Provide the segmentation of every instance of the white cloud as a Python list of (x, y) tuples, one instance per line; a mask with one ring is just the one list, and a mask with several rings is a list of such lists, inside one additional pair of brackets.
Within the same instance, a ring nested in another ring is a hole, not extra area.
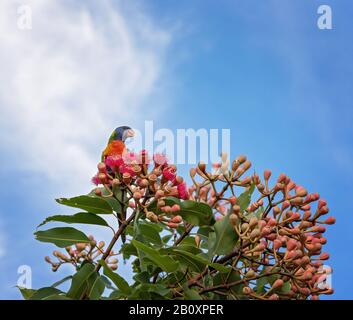
[(62, 184), (70, 178), (71, 191), (79, 191), (86, 190), (89, 179), (94, 170), (102, 143), (113, 128), (118, 125), (132, 123), (143, 114), (146, 118), (146, 111), (141, 109), (142, 102), (153, 92), (156, 82), (160, 77), (163, 58), (170, 39), (168, 32), (157, 27), (137, 8), (124, 12), (109, 1), (96, 0), (87, 5), (78, 5), (77, 1), (41, 0), (30, 0), (25, 2), (32, 8), (32, 30), (20, 30), (17, 26), (17, 10), (22, 1), (2, 0), (0, 4), (0, 137), (1, 149), (7, 150), (13, 164), (26, 170), (42, 172), (50, 179), (55, 179), (55, 183)]

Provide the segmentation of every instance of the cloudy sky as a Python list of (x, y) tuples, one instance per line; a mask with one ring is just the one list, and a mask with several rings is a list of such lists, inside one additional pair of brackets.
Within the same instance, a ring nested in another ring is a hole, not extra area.
[(112, 129), (125, 123), (143, 131), (145, 120), (152, 120), (156, 129), (205, 128), (231, 128), (231, 154), (247, 153), (257, 171), (270, 167), (276, 173), (284, 172), (311, 191), (317, 191), (328, 200), (331, 211), (338, 221), (328, 232), (327, 250), (332, 255), (329, 264), (334, 268), (333, 283), (336, 298), (352, 298), (353, 234), (350, 229), (353, 222), (351, 196), (353, 189), (352, 99), (353, 63), (352, 59), (353, 5), (350, 0), (325, 0), (333, 12), (333, 30), (320, 30), (317, 26), (318, 8), (323, 2), (319, 0), (243, 0), (113, 1), (27, 0), (32, 12), (32, 30), (18, 28), (19, 7), (24, 1), (0, 0), (0, 151), (1, 159), (0, 176), (2, 183), (0, 187), (0, 298), (20, 298), (16, 288), (18, 266), (31, 265), (33, 286), (38, 287), (54, 282), (62, 275), (52, 274), (43, 259), (54, 247), (34, 241), (32, 232), (45, 216), (63, 211), (52, 201), (56, 197), (86, 193), (91, 187), (89, 181), (105, 142)]

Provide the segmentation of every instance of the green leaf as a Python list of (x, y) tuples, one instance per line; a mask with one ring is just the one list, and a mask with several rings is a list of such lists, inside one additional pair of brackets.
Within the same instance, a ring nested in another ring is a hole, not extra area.
[(132, 255), (134, 256), (138, 256), (138, 253), (135, 247), (130, 243), (126, 243), (121, 246), (120, 253), (122, 253), (123, 257), (123, 259), (129, 259)]
[(93, 273), (90, 277), (88, 287), (89, 285), (88, 297), (92, 300), (99, 300), (101, 297), (105, 289), (105, 282), (97, 273)]
[[(227, 284), (235, 282), (236, 282), (242, 279), (238, 271), (234, 270), (231, 269), (228, 273), (220, 273), (216, 274), (213, 280), (213, 285)], [(236, 294), (239, 295), (243, 295), (242, 290), (244, 286), (243, 282), (238, 284), (231, 287), (230, 288), (231, 292)], [(227, 291), (227, 289), (220, 289), (220, 291)]]
[(36, 227), (38, 228), (51, 221), (68, 223), (69, 224), (88, 224), (104, 226), (108, 226), (108, 224), (104, 219), (97, 215), (92, 213), (86, 212), (83, 212), (72, 215), (56, 215), (49, 217), (48, 217), (39, 225)]
[(232, 251), (238, 239), (238, 235), (237, 234), (230, 223), (229, 218), (229, 213), (221, 219), (217, 221), (214, 225), (215, 233), (210, 233), (209, 238), (209, 253), (211, 257), (215, 254), (220, 255), (226, 255)]
[(86, 243), (90, 242), (87, 236), (82, 232), (74, 228), (68, 227), (57, 227), (59, 228), (54, 228), (42, 231), (38, 231), (34, 233), (35, 237), (38, 241), (52, 243), (62, 248), (69, 246), (76, 243)]
[(51, 287), (55, 287), (54, 288), (71, 279), (72, 279), (72, 278), (71, 274), (70, 276), (68, 276), (58, 281), (51, 285)]
[(255, 189), (255, 184), (252, 184), (249, 189), (243, 192), (237, 199), (237, 203), (240, 207), (242, 213), (247, 207), (248, 207), (251, 202), (251, 197)]
[(51, 295), (42, 299), (43, 300), (73, 300), (67, 297), (63, 294), (54, 294), (52, 295)]
[(162, 246), (162, 241), (158, 232), (151, 224), (144, 223), (140, 223), (138, 227), (141, 235), (144, 239), (152, 243), (160, 246), (161, 244)]
[(186, 300), (202, 300), (202, 298), (197, 291), (193, 289), (185, 288), (184, 291), (184, 296)]
[(17, 286), (17, 287), (20, 291), (24, 299), (26, 300), (30, 299), (31, 296), (36, 293), (37, 290), (31, 289), (30, 289), (23, 287)]
[(202, 257), (198, 255), (196, 255), (187, 251), (180, 250), (180, 248), (176, 249), (173, 249), (169, 252), (174, 255), (177, 255), (182, 258), (189, 263), (189, 267), (195, 271), (200, 272), (204, 270), (206, 266), (209, 266), (221, 272), (229, 272), (229, 268), (217, 263), (213, 263)]
[(62, 204), (68, 206), (82, 209), (92, 213), (99, 214), (110, 214), (112, 213), (112, 209), (108, 202), (102, 198), (93, 196), (83, 195), (84, 196), (80, 196), (71, 198), (60, 198), (55, 200), (60, 204)]
[(73, 276), (71, 286), (67, 294), (67, 297), (74, 299), (80, 299), (82, 295), (87, 289), (88, 284), (88, 280), (91, 276), (91, 275), (95, 273), (95, 268), (93, 264), (89, 263), (85, 263), (75, 275)]
[(112, 271), (107, 265), (104, 260), (100, 260), (99, 262), (102, 266), (104, 275), (106, 276), (113, 281), (113, 282), (120, 290), (122, 292), (127, 295), (129, 295), (131, 291), (129, 284), (127, 283), (125, 279), (124, 279), (118, 274)]
[(43, 300), (51, 296), (60, 294), (62, 291), (56, 288), (50, 287), (46, 287), (39, 289), (28, 299), (31, 300)]
[(178, 262), (173, 259), (169, 256), (160, 254), (157, 250), (153, 249), (142, 243), (136, 240), (132, 240), (132, 244), (136, 247), (138, 251), (142, 251), (147, 258), (152, 261), (155, 265), (159, 266), (162, 270), (169, 272), (174, 272), (178, 267)]
[[(117, 213), (121, 213), (122, 211), (122, 207), (120, 203), (116, 198), (112, 196), (108, 196), (109, 194), (107, 190), (103, 187), (102, 187), (98, 189), (100, 189), (104, 197), (98, 196), (96, 195), (94, 190), (91, 191), (88, 195), (88, 196), (101, 199), (107, 202), (113, 210)], [(121, 199), (121, 193), (120, 188), (118, 192), (116, 192), (116, 197), (117, 195), (118, 199)]]

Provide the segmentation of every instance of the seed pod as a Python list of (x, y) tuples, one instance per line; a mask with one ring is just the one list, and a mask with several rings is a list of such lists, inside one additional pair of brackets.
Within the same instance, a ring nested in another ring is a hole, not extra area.
[(117, 258), (113, 258), (109, 260), (109, 263), (112, 264), (117, 264), (118, 263), (118, 259)]
[(273, 294), (267, 299), (272, 300), (279, 300), (279, 296), (277, 294)]
[(105, 245), (105, 242), (104, 241), (100, 241), (97, 246), (99, 249), (103, 249)]

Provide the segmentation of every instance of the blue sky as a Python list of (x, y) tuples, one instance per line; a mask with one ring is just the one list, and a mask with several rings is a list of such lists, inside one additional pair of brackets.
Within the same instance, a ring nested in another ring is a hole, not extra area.
[[(175, 130), (179, 128), (231, 128), (231, 155), (246, 154), (258, 172), (270, 167), (277, 174), (284, 172), (311, 191), (317, 191), (328, 201), (331, 213), (337, 218), (337, 224), (328, 228), (326, 249), (331, 255), (329, 263), (333, 268), (334, 297), (338, 299), (352, 299), (353, 237), (351, 230), (353, 222), (351, 198), (353, 177), (352, 110), (353, 54), (352, 36), (353, 28), (353, 4), (348, 0), (334, 0), (198, 1), (88, 1), (85, 5), (67, 1), (37, 1), (33, 6), (33, 30), (19, 31), (16, 27), (16, 1), (5, 0), (0, 6), (0, 59), (2, 87), (0, 91), (0, 148), (1, 160), (0, 177), (3, 182), (0, 189), (0, 298), (19, 298), (15, 286), (18, 278), (17, 269), (22, 264), (31, 265), (33, 286), (38, 287), (54, 282), (68, 270), (53, 275), (42, 258), (55, 248), (35, 241), (32, 234), (36, 226), (48, 215), (64, 211), (53, 202), (54, 197), (75, 195), (90, 190), (89, 179), (107, 137), (114, 126), (128, 124), (143, 130), (144, 120), (153, 120), (155, 127)], [(320, 4), (330, 4), (333, 14), (333, 30), (320, 30), (317, 26), (317, 10)]]

